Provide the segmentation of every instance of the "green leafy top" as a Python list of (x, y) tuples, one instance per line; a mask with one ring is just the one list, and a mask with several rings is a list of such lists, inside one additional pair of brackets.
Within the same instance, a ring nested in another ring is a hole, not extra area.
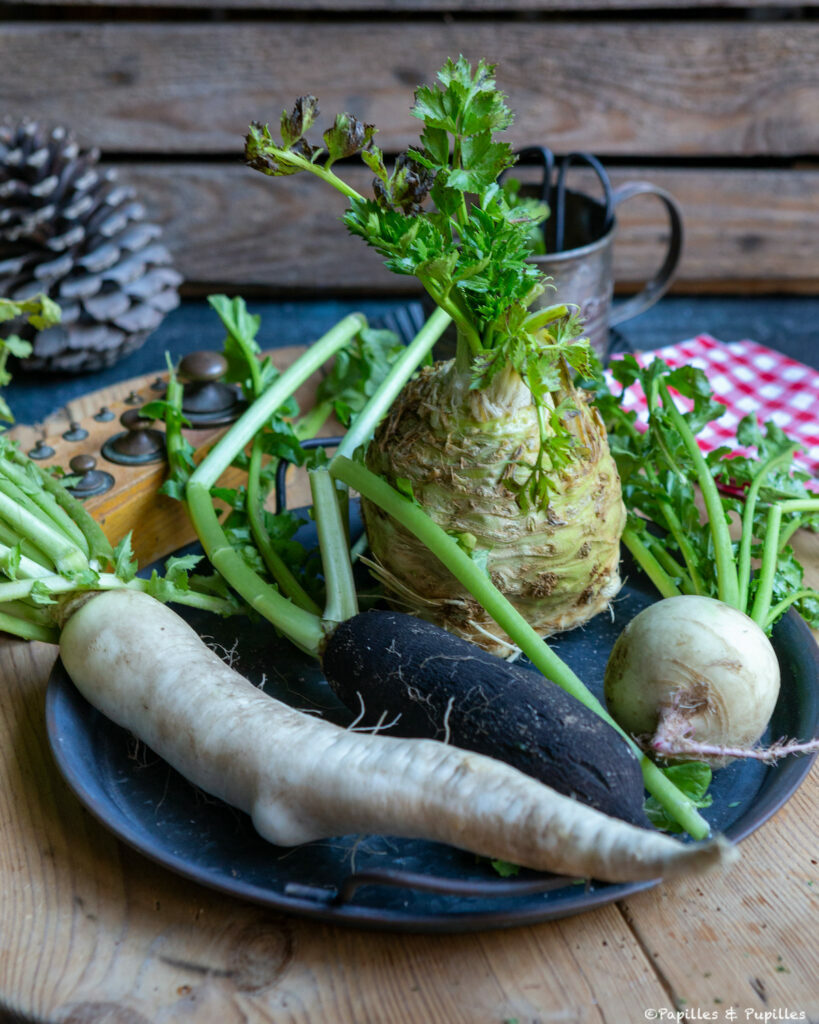
[[(618, 467), (629, 520), (623, 540), (666, 597), (685, 592), (717, 597), (747, 613), (766, 630), (793, 604), (812, 626), (819, 627), (819, 595), (804, 585), (802, 569), (787, 541), (798, 527), (819, 528), (819, 496), (807, 486), (811, 478), (793, 464), (798, 445), (773, 423), (760, 425), (752, 414), (737, 425), (737, 444), (752, 450), (747, 457), (725, 447), (704, 454), (699, 450), (695, 435), (726, 410), (715, 398), (704, 371), (691, 365), (672, 369), (659, 358), (642, 369), (631, 355), (610, 363), (611, 376), (624, 389), (638, 382), (646, 397), (649, 414), (647, 430), (638, 426), (636, 413), (624, 411), (621, 394), (614, 394), (601, 381), (596, 401), (608, 428), (610, 448)], [(730, 537), (726, 525), (731, 515), (742, 523), (738, 540)], [(680, 411), (671, 397), (671, 390), (689, 399), (690, 410)], [(703, 517), (697, 488), (706, 498), (706, 513)]]
[[(711, 768), (704, 762), (691, 761), (672, 765), (663, 769), (664, 775), (686, 796), (693, 801), (696, 808), (707, 808), (712, 804), (713, 798), (708, 792), (711, 783), (712, 773)], [(646, 814), (652, 824), (660, 830), (677, 833), (681, 833), (685, 831), (671, 816), (655, 797), (649, 795), (645, 804)]]
[[(292, 113), (283, 112), (280, 122), (281, 142), (274, 141), (268, 126), (253, 123), (246, 138), (246, 157), (249, 165), (271, 176), (308, 170), (346, 195), (351, 202), (343, 220), (349, 229), (385, 257), (386, 265), (397, 274), (414, 275), (457, 326), (459, 366), (472, 374), (474, 387), (484, 387), (501, 365), (524, 361), (521, 352), (540, 353), (528, 366), (527, 381), (536, 397), (568, 351), (578, 349), (569, 359), (575, 364), (589, 360), (579, 321), (564, 305), (531, 312), (531, 307), (548, 283), (531, 259), (531, 227), (545, 216), (545, 211), (512, 204), (498, 179), (516, 161), (510, 145), (494, 136), (511, 125), (514, 117), (494, 79), (494, 66), (481, 59), (474, 68), (463, 56), (446, 62), (433, 85), (418, 87), (411, 113), (424, 124), (418, 144), (399, 156), (390, 171), (375, 140), (376, 129), (347, 114), (338, 115), (323, 137), (324, 147), (314, 147), (304, 137), (319, 113), (316, 97), (300, 97)], [(362, 197), (331, 169), (335, 161), (357, 153), (374, 173), (373, 198)], [(543, 373), (541, 385), (535, 381), (536, 370)]]
[(512, 176), (505, 176), (502, 183), (505, 198), (510, 207), (519, 213), (524, 213), (529, 222), (528, 231), (528, 242), (532, 255), (546, 255), (546, 241), (542, 225), (551, 215), (550, 207), (545, 201), (524, 193), (521, 181)]
[[(61, 315), (58, 305), (44, 294), (39, 294), (23, 302), (0, 297), (0, 323), (22, 318), (38, 330), (46, 328), (59, 322)], [(6, 367), (9, 354), (18, 358), (24, 358), (31, 354), (31, 345), (15, 334), (0, 339), (0, 389), (11, 381), (11, 376)], [(5, 400), (0, 396), (0, 419), (14, 423), (14, 418)]]

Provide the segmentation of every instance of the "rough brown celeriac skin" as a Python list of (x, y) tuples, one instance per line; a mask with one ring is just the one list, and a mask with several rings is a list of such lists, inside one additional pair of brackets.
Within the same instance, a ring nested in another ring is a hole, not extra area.
[[(511, 475), (521, 481), (529, 472), (520, 463), (534, 463), (539, 447), (538, 416), (529, 391), (515, 371), (504, 371), (484, 390), (469, 389), (470, 378), (449, 361), (425, 369), (407, 385), (367, 450), (368, 467), (394, 484), (400, 477), (410, 481), (413, 494), (432, 518), (449, 533), (474, 535), (478, 548), (488, 549), (487, 569), (494, 584), (543, 636), (583, 624), (607, 606), (619, 589), (619, 541), (626, 520), (619, 478), (600, 417), (564, 374), (564, 387), (552, 397), (555, 405), (570, 397), (572, 406), (562, 420), (583, 449), (555, 479), (547, 507), (522, 510), (507, 483)], [(371, 550), (382, 568), (384, 582), (404, 611), (411, 611), (494, 652), (508, 651), (507, 637), (427, 548), (370, 502), (362, 503)]]

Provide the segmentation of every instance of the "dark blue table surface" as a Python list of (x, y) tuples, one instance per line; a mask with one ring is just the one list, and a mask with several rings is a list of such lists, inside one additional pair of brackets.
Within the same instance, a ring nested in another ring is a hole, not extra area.
[[(636, 350), (657, 348), (706, 332), (726, 342), (750, 338), (819, 369), (819, 297), (670, 297), (662, 299), (655, 307), (618, 328), (617, 343)], [(74, 398), (128, 379), (164, 369), (166, 352), (175, 360), (192, 350), (221, 348), (224, 332), (217, 317), (204, 300), (188, 300), (171, 313), (140, 349), (108, 370), (76, 376), (17, 375), (4, 394), (19, 424), (41, 422)], [(348, 313), (358, 309), (373, 321), (408, 304), (409, 299), (396, 298), (367, 300), (331, 299), (316, 301), (261, 301), (248, 303), (250, 310), (263, 316), (259, 341), (264, 349), (311, 342)]]

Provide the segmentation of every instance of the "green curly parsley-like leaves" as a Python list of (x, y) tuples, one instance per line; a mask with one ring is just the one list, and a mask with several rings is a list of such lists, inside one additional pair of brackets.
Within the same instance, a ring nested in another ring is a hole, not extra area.
[[(511, 145), (496, 136), (513, 124), (513, 115), (495, 81), (495, 66), (481, 59), (474, 66), (462, 55), (456, 60), (447, 60), (433, 84), (418, 86), (410, 113), (424, 124), (418, 143), (397, 158), (391, 171), (374, 139), (375, 129), (346, 114), (338, 115), (333, 128), (324, 133), (325, 150), (314, 150), (304, 138), (319, 109), (314, 97), (301, 98), (291, 115), (282, 117), (282, 143), (274, 142), (267, 126), (252, 124), (246, 140), (246, 154), (249, 164), (267, 174), (288, 174), (298, 170), (309, 171), (346, 195), (350, 203), (343, 219), (347, 229), (377, 251), (393, 273), (416, 277), (437, 305), (453, 319), (457, 332), (457, 364), (479, 389), (489, 385), (505, 365), (516, 368), (529, 388), (541, 419), (542, 453), (518, 499), (524, 504), (542, 501), (556, 481), (546, 476), (580, 453), (562, 415), (555, 412), (566, 382), (562, 366), (586, 374), (591, 364), (578, 316), (564, 307), (546, 320), (531, 308), (548, 283), (531, 258), (531, 232), (549, 212), (542, 206), (523, 207), (511, 202), (499, 179), (516, 161)], [(358, 194), (331, 169), (335, 161), (357, 153), (374, 174), (372, 199)]]

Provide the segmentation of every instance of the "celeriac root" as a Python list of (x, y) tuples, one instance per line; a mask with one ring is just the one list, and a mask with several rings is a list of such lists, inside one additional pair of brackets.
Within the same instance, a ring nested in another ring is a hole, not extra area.
[(79, 609), (62, 631), (61, 656), (67, 671), (83, 695), (106, 716), (131, 731), (193, 783), (250, 814), (259, 833), (274, 844), (293, 845), (350, 833), (379, 833), (429, 839), (538, 870), (611, 881), (646, 880), (730, 863), (737, 852), (722, 838), (694, 846), (614, 819), (558, 793), (500, 762), (434, 741), (356, 734), (297, 711), (265, 694), (224, 663), (176, 613), (139, 592), (117, 591), (99, 595)]

